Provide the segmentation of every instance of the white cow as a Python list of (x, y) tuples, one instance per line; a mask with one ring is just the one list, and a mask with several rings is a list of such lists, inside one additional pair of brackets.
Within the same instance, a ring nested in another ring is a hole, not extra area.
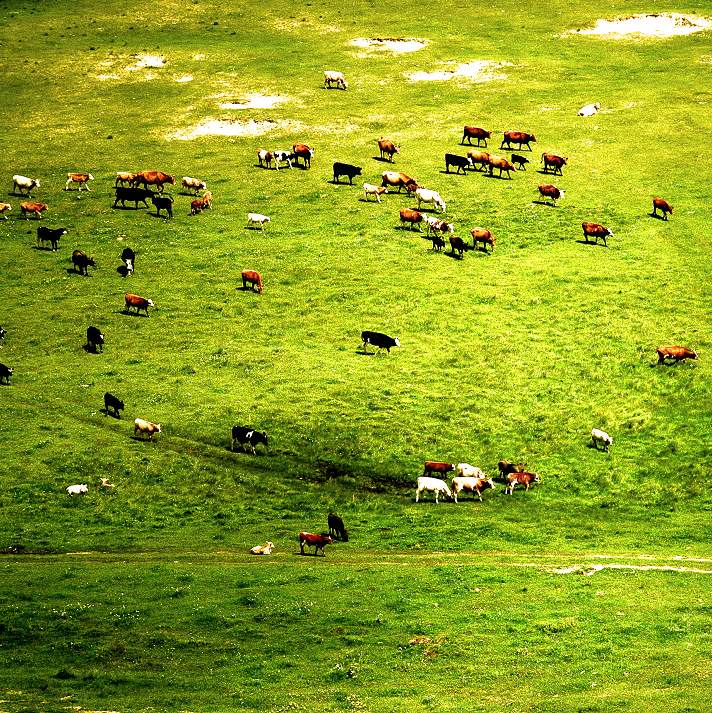
[(443, 480), (430, 477), (422, 476), (417, 479), (416, 503), (419, 502), (420, 494), (424, 492), (433, 492), (435, 496), (436, 505), (439, 501), (438, 500), (440, 494), (452, 500), (452, 494), (446, 482)]
[(330, 88), (334, 83), (337, 88), (347, 89), (348, 85), (342, 72), (329, 70), (325, 70), (324, 73), (324, 88)]
[(445, 233), (454, 234), (454, 224), (432, 216), (424, 215), (423, 218), (427, 225), (426, 234), (430, 234), (431, 231)]
[(599, 101), (594, 103), (588, 104), (582, 107), (579, 110), (577, 114), (579, 116), (591, 116), (597, 113), (600, 109), (600, 105)]
[(365, 192), (365, 196), (367, 201), (369, 200), (369, 195), (375, 195), (377, 202), (381, 203), (380, 198), (381, 194), (387, 193), (387, 188), (383, 187), (376, 186), (368, 183), (364, 183), (363, 188)]
[(88, 484), (77, 484), (75, 485), (71, 485), (66, 488), (68, 494), (71, 496), (82, 494), (86, 494), (88, 491)]
[(31, 191), (35, 188), (40, 188), (40, 182), (38, 179), (34, 179), (19, 175), (13, 175), (13, 190), (14, 194), (18, 189), (22, 195), (23, 191), (25, 191), (25, 195), (31, 196)]
[(200, 190), (206, 191), (206, 185), (205, 181), (192, 177), (184, 176), (182, 179), (182, 187), (189, 191), (193, 191), (193, 195), (197, 195)]
[(433, 203), (436, 211), (439, 207), (444, 214), (446, 208), (446, 204), (437, 192), (426, 188), (416, 188), (415, 194), (418, 199), (418, 209), (420, 209), (421, 203)]
[(599, 444), (603, 445), (603, 450), (608, 451), (613, 442), (613, 438), (608, 434), (604, 431), (596, 428), (592, 428), (591, 435), (593, 445), (598, 451)]
[(261, 545), (251, 548), (250, 553), (257, 555), (270, 555), (274, 547), (273, 543), (270, 541), (266, 541), (265, 545)]
[(261, 214), (253, 213), (248, 213), (248, 227), (255, 226), (259, 225), (261, 230), (264, 230), (264, 226), (270, 223), (271, 221), (269, 217)]
[(153, 440), (154, 434), (161, 433), (161, 425), (140, 418), (136, 418), (135, 421), (134, 435), (140, 433), (142, 437), (146, 432), (149, 436), (149, 440)]

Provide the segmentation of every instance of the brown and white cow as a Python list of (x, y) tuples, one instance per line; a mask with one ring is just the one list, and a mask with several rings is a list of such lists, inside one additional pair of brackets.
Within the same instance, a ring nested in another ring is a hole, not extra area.
[[(418, 226), (424, 219), (423, 215), (420, 211), (405, 208), (401, 208), (399, 213), (400, 215), (400, 220), (402, 225), (409, 224), (411, 230), (414, 226)], [(420, 230), (419, 226), (418, 230)]]
[(140, 418), (136, 418), (135, 421), (134, 436), (141, 434), (142, 438), (144, 434), (148, 434), (148, 439), (152, 441), (154, 434), (162, 432), (161, 425)]
[(667, 213), (673, 214), (673, 208), (665, 199), (658, 197), (653, 197), (653, 211), (652, 215), (657, 216), (657, 211), (660, 210), (661, 211), (663, 220), (667, 220)]
[(556, 200), (565, 197), (565, 191), (558, 188), (552, 184), (541, 184), (537, 187), (539, 192), (543, 198), (551, 199), (553, 205), (556, 206)]
[(81, 192), (83, 186), (88, 191), (90, 191), (88, 184), (89, 181), (94, 180), (94, 177), (89, 173), (82, 173), (68, 172), (66, 184), (64, 190), (69, 190), (71, 184), (74, 183), (78, 184), (78, 191)]
[(194, 199), (191, 203), (191, 209), (190, 214), (194, 215), (212, 207), (212, 193), (206, 190), (202, 198)]
[(380, 158), (384, 158), (384, 154), (388, 156), (389, 161), (393, 162), (393, 155), (400, 152), (400, 148), (394, 144), (391, 140), (383, 137), (378, 140), (378, 145), (380, 153)]
[(310, 533), (303, 531), (299, 533), (299, 539), (301, 554), (305, 554), (304, 547), (315, 547), (314, 555), (315, 557), (320, 549), (325, 557), (324, 547), (329, 544), (333, 544), (333, 538), (329, 535), (325, 535)]
[(460, 144), (464, 144), (466, 138), (471, 146), (471, 138), (477, 138), (477, 146), (483, 145), (479, 142), (484, 141), (484, 147), (487, 147), (487, 139), (491, 137), (491, 131), (486, 130), (478, 127), (470, 126), (463, 126), (463, 136)]
[(387, 171), (382, 174), (382, 187), (391, 188), (397, 187), (400, 194), (401, 188), (406, 187), (410, 192), (414, 192), (417, 188), (417, 181), (404, 173), (389, 171)]
[(115, 186), (123, 185), (122, 186), (130, 185), (135, 178), (136, 174), (132, 172), (121, 171), (116, 173)]
[(562, 175), (562, 167), (567, 164), (567, 158), (551, 153), (542, 153), (542, 160), (544, 172), (548, 172), (550, 168), (553, 169), (553, 175), (557, 174)]
[(3, 202), (0, 202), (0, 215), (2, 215), (5, 221), (6, 219), (7, 221), (7, 215), (4, 215), (11, 210), (12, 210), (12, 208), (11, 204)]
[[(473, 150), (467, 151), (467, 157), (471, 160), (473, 167), (477, 170), (484, 170), (485, 167), (489, 166), (490, 154), (487, 152)], [(475, 168), (479, 164), (480, 169)]]
[(541, 482), (541, 479), (538, 474), (527, 472), (516, 472), (508, 474), (507, 478), (508, 484), (505, 489), (505, 493), (513, 494), (514, 489), (518, 485), (524, 486), (527, 492), (532, 484)]
[(163, 192), (165, 183), (174, 185), (176, 181), (175, 176), (161, 171), (140, 171), (134, 175), (131, 185), (135, 187), (142, 185), (145, 189), (150, 185), (156, 185), (158, 192)]
[(492, 253), (496, 243), (496, 239), (492, 234), (490, 230), (479, 227), (475, 227), (470, 232), (473, 238), (473, 248), (477, 249), (479, 243), (482, 243), (484, 251), (487, 252), (487, 246), (490, 246)]
[(186, 176), (185, 175), (182, 179), (181, 185), (185, 190), (194, 192), (193, 195), (197, 196), (200, 190), (205, 191), (206, 189), (206, 183), (200, 179)]
[(48, 205), (43, 203), (35, 202), (21, 202), (20, 205), (21, 214), (23, 218), (27, 218), (27, 214), (33, 214), (39, 219), (41, 219), (41, 213), (48, 210)]
[(522, 145), (526, 145), (531, 152), (530, 142), (536, 142), (536, 139), (534, 135), (529, 133), (517, 131), (506, 131), (503, 136), (503, 140), (500, 148), (504, 148), (505, 144), (510, 149), (512, 143), (519, 145), (520, 149)]
[(148, 306), (154, 307), (154, 304), (152, 300), (140, 296), (136, 294), (127, 292), (125, 295), (125, 312), (130, 313), (131, 308), (134, 308), (137, 315), (139, 314), (140, 310), (144, 310), (147, 317), (148, 315)]
[(669, 358), (674, 360), (675, 363), (689, 359), (698, 359), (698, 355), (696, 351), (682, 346), (668, 345), (664, 345), (657, 348), (658, 364), (665, 363), (665, 359)]
[(365, 200), (369, 203), (369, 196), (374, 195), (378, 203), (382, 202), (380, 201), (380, 195), (387, 193), (387, 188), (374, 185), (368, 183), (364, 183), (363, 187), (365, 194)]
[(607, 237), (614, 235), (611, 230), (600, 224), (589, 222), (583, 222), (582, 226), (585, 242), (589, 243), (589, 237), (594, 237), (596, 244), (600, 237), (603, 241), (605, 246), (607, 247)]

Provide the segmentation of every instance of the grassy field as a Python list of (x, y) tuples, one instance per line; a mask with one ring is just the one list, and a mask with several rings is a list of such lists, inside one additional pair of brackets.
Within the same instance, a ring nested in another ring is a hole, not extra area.
[[(2, 199), (14, 208), (1, 224), (0, 362), (15, 368), (10, 386), (0, 386), (2, 606), (0, 711), (407, 711), (703, 711), (709, 700), (710, 492), (711, 441), (709, 168), (710, 31), (677, 38), (615, 40), (563, 34), (605, 18), (664, 10), (712, 16), (709, 1), (674, 7), (625, 2), (556, 3), (525, 11), (514, 1), (458, 8), (439, 2), (418, 8), (392, 2), (333, 4), (178, 2), (0, 2)], [(392, 167), (441, 192), (459, 236), (483, 225), (498, 238), (495, 252), (433, 253), (422, 235), (399, 228), (398, 210), (414, 204), (397, 192), (367, 204), (359, 187)], [(424, 459), (472, 463), (493, 474), (500, 457), (526, 461), (543, 479), (529, 494), (486, 493), (484, 503), (413, 503)], [(492, 128), (495, 151), (507, 128), (535, 133), (530, 168), (507, 179), (444, 174), (444, 152), (458, 153), (464, 123)], [(152, 210), (112, 209), (115, 171), (141, 168), (201, 177), (214, 194), (214, 209), (190, 218), (190, 197), (173, 186), (175, 218), (166, 222)], [(41, 179), (35, 198), (50, 205), (41, 224), (69, 229), (56, 253), (36, 248), (36, 221), (20, 219), (13, 173)], [(503, 80), (412, 82), (405, 75), (481, 60), (505, 63)], [(328, 547), (325, 559), (297, 556), (299, 530), (324, 531), (329, 510), (343, 515), (352, 541)], [(288, 149), (298, 140), (316, 147), (311, 170), (259, 169), (256, 148)], [(265, 135), (183, 137), (207, 120), (275, 122)], [(256, 455), (229, 451), (232, 424), (248, 424), (269, 433), (270, 447)], [(406, 55), (352, 47), (354, 37), (426, 39), (425, 48)], [(358, 336), (364, 328), (399, 336), (402, 346), (388, 355), (364, 356)], [(699, 361), (658, 368), (654, 349), (663, 343), (688, 345), (700, 353)], [(606, 247), (581, 243), (581, 221), (601, 222), (615, 232)], [(126, 290), (155, 301), (149, 318), (124, 314)], [(270, 109), (221, 109), (256, 93), (285, 99)], [(569, 157), (563, 176), (547, 177), (539, 171), (543, 150)], [(335, 160), (364, 167), (354, 186), (332, 184)], [(137, 415), (163, 425), (155, 444), (132, 438)], [(63, 190), (67, 171), (91, 171), (91, 193)], [(71, 269), (73, 248), (94, 256), (99, 267), (83, 278)], [(556, 208), (537, 202), (541, 182), (553, 182), (567, 192)], [(401, 148), (393, 167), (378, 159), (377, 138), (389, 135)], [(650, 216), (652, 195), (662, 195), (676, 208), (667, 223)], [(107, 335), (102, 355), (82, 349), (89, 324)], [(240, 271), (261, 271), (264, 295), (241, 290)], [(588, 447), (594, 425), (615, 437), (609, 454)], [(323, 89), (323, 69), (344, 71), (349, 91)], [(137, 252), (135, 275), (121, 278), (119, 254), (127, 244)], [(121, 420), (102, 413), (105, 390), (127, 404)], [(272, 216), (266, 232), (245, 229), (248, 210)], [(250, 558), (248, 548), (269, 539), (277, 546), (271, 558)], [(594, 118), (576, 117), (578, 107), (596, 100), (603, 108)], [(68, 498), (65, 486), (88, 482), (87, 497)], [(163, 56), (163, 67), (136, 67), (142, 56)], [(596, 563), (655, 567), (594, 571)], [(117, 485), (113, 494), (95, 489), (101, 476)]]

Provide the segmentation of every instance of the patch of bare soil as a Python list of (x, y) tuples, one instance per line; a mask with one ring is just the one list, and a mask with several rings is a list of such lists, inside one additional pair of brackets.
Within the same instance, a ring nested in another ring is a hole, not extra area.
[(363, 49), (377, 51), (386, 51), (396, 53), (408, 53), (417, 51), (424, 48), (429, 43), (425, 40), (410, 38), (356, 38), (350, 42), (351, 46), (357, 47)]
[(567, 34), (593, 35), (615, 38), (623, 38), (633, 35), (661, 38), (690, 34), (708, 29), (712, 24), (708, 19), (698, 16), (687, 15), (675, 13), (656, 14), (640, 14), (612, 20), (598, 19), (594, 28), (570, 30)]
[(630, 564), (610, 563), (610, 564), (576, 565), (552, 569), (551, 572), (557, 574), (576, 574), (590, 576), (605, 569), (618, 570), (651, 571), (670, 572), (701, 574), (712, 574), (712, 570), (706, 569), (665, 565), (636, 565)]
[(457, 65), (451, 68), (431, 71), (420, 71), (405, 75), (412, 81), (445, 81), (453, 79), (467, 79), (476, 82), (484, 82), (499, 79), (506, 79), (507, 75), (498, 70), (504, 67), (512, 66), (511, 62), (498, 62), (481, 60)]
[(281, 103), (288, 101), (288, 97), (273, 95), (263, 95), (259, 94), (251, 94), (242, 99), (237, 99), (230, 101), (225, 101), (219, 104), (220, 109), (259, 109), (272, 108)]
[(269, 119), (263, 120), (256, 120), (252, 119), (240, 120), (205, 119), (189, 131), (180, 131), (173, 134), (171, 138), (181, 140), (190, 140), (205, 136), (217, 136), (240, 137), (260, 136), (274, 130), (279, 129), (297, 130), (301, 126), (298, 122), (278, 121)]

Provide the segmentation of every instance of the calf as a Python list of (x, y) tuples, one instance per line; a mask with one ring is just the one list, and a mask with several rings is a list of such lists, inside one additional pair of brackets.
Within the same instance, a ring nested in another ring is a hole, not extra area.
[(7, 217), (6, 213), (12, 210), (12, 205), (8, 203), (2, 202), (0, 202), (0, 215), (2, 215), (3, 219), (7, 221)]
[(20, 204), (21, 216), (26, 219), (28, 214), (34, 214), (37, 219), (41, 219), (41, 213), (48, 210), (48, 205), (43, 203), (35, 202), (23, 202)]
[(183, 176), (181, 184), (185, 190), (194, 192), (193, 193), (196, 197), (200, 190), (206, 191), (206, 182), (193, 177)]
[(260, 230), (264, 230), (264, 226), (270, 223), (271, 219), (267, 216), (261, 214), (253, 213), (248, 213), (248, 220), (247, 227), (256, 227), (258, 226)]
[(231, 444), (231, 450), (234, 451), (238, 442), (244, 451), (246, 446), (249, 446), (253, 455), (256, 453), (255, 446), (262, 442), (268, 448), (268, 438), (266, 432), (260, 432), (246, 426), (233, 426), (231, 432), (232, 439)]
[(335, 84), (337, 89), (347, 90), (348, 85), (342, 72), (330, 70), (324, 70), (324, 88), (330, 88)]
[(69, 190), (71, 184), (75, 183), (78, 184), (78, 191), (81, 192), (83, 186), (88, 191), (90, 191), (88, 184), (89, 181), (94, 180), (94, 177), (89, 173), (78, 173), (70, 172), (66, 174), (68, 175), (64, 191)]
[(582, 227), (584, 235), (584, 239), (587, 244), (589, 241), (589, 237), (593, 237), (596, 243), (598, 242), (598, 237), (602, 239), (607, 248), (607, 237), (612, 237), (613, 235), (612, 231), (600, 224), (589, 222), (583, 222)]
[(452, 500), (452, 494), (446, 482), (443, 480), (436, 478), (422, 476), (417, 479), (416, 503), (419, 502), (420, 495), (424, 492), (432, 492), (435, 496), (435, 501), (438, 505), (440, 494)]
[(342, 518), (333, 513), (329, 513), (327, 519), (329, 531), (329, 535), (339, 539), (343, 542), (348, 542), (349, 539), (348, 532), (345, 528)]
[(152, 190), (146, 188), (115, 186), (115, 200), (112, 207), (115, 209), (120, 201), (122, 208), (125, 208), (125, 201), (134, 202), (136, 210), (138, 207), (138, 203), (142, 202), (147, 209), (147, 200), (155, 195)]
[(454, 257), (456, 251), (459, 255), (461, 259), (464, 253), (472, 248), (463, 239), (458, 236), (451, 236), (449, 240), (451, 247), (451, 253)]
[(658, 364), (665, 363), (665, 359), (670, 358), (674, 360), (674, 364), (687, 359), (698, 359), (698, 355), (696, 351), (682, 346), (664, 345), (657, 348)]
[(109, 415), (111, 409), (113, 412), (113, 417), (120, 418), (119, 411), (124, 410), (124, 403), (115, 396), (108, 392), (105, 392), (104, 397), (105, 415)]
[(449, 222), (435, 217), (425, 215), (424, 219), (427, 225), (427, 229), (426, 234), (434, 233), (450, 234), (454, 234), (454, 223)]
[(523, 156), (512, 153), (511, 156), (511, 163), (517, 165), (519, 168), (519, 170), (526, 170), (526, 164), (530, 163), (529, 159)]
[(503, 140), (500, 148), (504, 148), (505, 146), (511, 148), (511, 143), (518, 144), (520, 148), (524, 145), (531, 151), (530, 142), (536, 142), (535, 135), (524, 132), (514, 131), (506, 131), (503, 136)]
[(88, 492), (88, 484), (77, 484), (73, 485), (67, 486), (66, 490), (70, 497), (71, 496), (85, 494)]
[(471, 146), (471, 138), (477, 138), (477, 146), (480, 146), (482, 140), (484, 143), (484, 147), (487, 147), (487, 139), (491, 137), (491, 132), (481, 128), (472, 126), (463, 126), (463, 136), (460, 144), (463, 145), (466, 139)]
[(87, 342), (86, 347), (88, 351), (93, 351), (94, 353), (103, 352), (103, 348), (105, 341), (105, 336), (97, 327), (91, 326), (87, 328), (86, 334)]
[(52, 251), (57, 251), (59, 239), (68, 232), (66, 228), (61, 228), (51, 229), (44, 226), (39, 226), (37, 229), (37, 246), (39, 247), (46, 242), (50, 242)]
[(596, 428), (592, 428), (591, 434), (592, 444), (595, 449), (598, 450), (600, 445), (602, 446), (604, 451), (608, 452), (613, 442), (613, 438), (603, 430)]
[(510, 473), (507, 477), (508, 484), (505, 489), (505, 493), (513, 494), (514, 489), (518, 485), (525, 486), (525, 490), (528, 491), (533, 483), (539, 483), (541, 480), (538, 474), (527, 472), (516, 472), (514, 473)]
[(489, 163), (489, 175), (493, 177), (493, 170), (498, 168), (500, 179), (502, 176), (502, 171), (506, 171), (508, 179), (511, 179), (511, 171), (516, 170), (513, 164), (505, 158), (500, 156), (490, 156)]
[(384, 348), (389, 354), (392, 347), (401, 347), (398, 337), (394, 338), (382, 333), (365, 330), (361, 332), (361, 339), (363, 343), (363, 348), (364, 352), (367, 352), (367, 347), (369, 344), (379, 348), (379, 354)]
[(5, 364), (0, 363), (0, 384), (4, 382), (9, 385), (10, 381), (10, 377), (13, 375), (14, 369), (5, 365)]
[(165, 210), (167, 214), (167, 219), (171, 219), (173, 216), (172, 212), (173, 198), (170, 196), (151, 195), (151, 200), (156, 210), (156, 216), (160, 217), (161, 210)]
[(364, 183), (363, 186), (366, 201), (369, 201), (369, 195), (374, 195), (378, 203), (380, 203), (380, 195), (388, 192), (386, 187), (379, 187), (368, 183)]
[(662, 218), (667, 221), (667, 214), (673, 214), (673, 208), (667, 201), (662, 198), (658, 197), (653, 197), (653, 215), (657, 217), (657, 211), (660, 210), (662, 214)]
[(382, 137), (378, 140), (378, 145), (380, 153), (380, 158), (384, 158), (384, 154), (387, 155), (390, 162), (394, 162), (393, 158), (394, 154), (400, 153), (400, 149), (389, 139)]
[(349, 180), (349, 184), (353, 186), (353, 178), (362, 174), (362, 168), (339, 162), (335, 162), (333, 165), (333, 183), (339, 183), (339, 177), (343, 175), (347, 176)]
[(333, 538), (329, 535), (325, 535), (309, 533), (303, 531), (299, 533), (299, 539), (301, 554), (305, 555), (304, 548), (306, 546), (315, 548), (314, 555), (315, 557), (320, 549), (322, 552), (323, 556), (325, 556), (324, 547), (329, 544), (333, 544)]
[(543, 198), (551, 199), (553, 205), (555, 206), (558, 199), (563, 199), (565, 195), (565, 191), (558, 188), (552, 184), (541, 184), (537, 187), (539, 192)]
[(74, 250), (72, 254), (72, 261), (75, 271), (78, 271), (80, 275), (88, 276), (88, 266), (96, 267), (96, 263), (93, 257), (89, 257), (82, 250)]
[(315, 154), (315, 150), (307, 145), (302, 143), (295, 143), (292, 148), (292, 155), (296, 164), (299, 165), (299, 159), (303, 159), (305, 169), (310, 168), (311, 160)]
[(135, 418), (134, 436), (140, 433), (143, 440), (143, 434), (148, 434), (148, 440), (152, 441), (155, 434), (162, 432), (160, 424), (158, 424), (139, 418)]
[(194, 215), (212, 207), (212, 194), (210, 191), (206, 191), (202, 198), (196, 199), (191, 202), (191, 209), (190, 214)]
[(471, 158), (448, 153), (445, 153), (445, 159), (446, 171), (448, 174), (450, 165), (458, 167), (456, 173), (466, 173), (466, 168), (474, 168), (473, 163)]
[(436, 251), (440, 252), (444, 248), (446, 243), (444, 238), (433, 233), (430, 237), (432, 244), (432, 251)]
[(478, 227), (471, 229), (470, 232), (473, 238), (473, 249), (477, 249), (478, 244), (482, 243), (484, 251), (487, 252), (487, 246), (490, 246), (492, 253), (494, 250), (496, 239), (492, 234), (490, 230)]
[(13, 175), (13, 193), (24, 195), (31, 197), (31, 191), (40, 187), (40, 180), (18, 175)]
[(139, 311), (144, 309), (146, 316), (149, 316), (148, 311), (148, 306), (155, 306), (152, 300), (145, 298), (133, 293), (127, 292), (125, 295), (125, 311), (128, 315), (133, 307), (137, 315), (141, 312)]
[(257, 546), (250, 548), (250, 553), (256, 555), (270, 555), (274, 549), (274, 545), (271, 541), (267, 541), (264, 545)]
[(557, 174), (562, 175), (562, 167), (567, 164), (567, 159), (551, 153), (542, 153), (542, 162), (544, 166), (544, 172), (548, 172), (550, 168), (553, 169), (553, 175)]
[[(467, 157), (471, 160), (472, 165), (475, 170), (484, 170), (484, 168), (489, 166), (490, 154), (487, 152), (473, 150), (467, 151)], [(479, 169), (476, 167), (479, 165)]]

